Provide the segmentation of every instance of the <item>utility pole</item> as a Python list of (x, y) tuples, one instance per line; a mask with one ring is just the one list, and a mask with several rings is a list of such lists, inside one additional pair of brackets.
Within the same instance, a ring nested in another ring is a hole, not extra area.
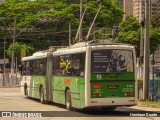
[(71, 38), (72, 40), (71, 35), (72, 37), (71, 28), (71, 22), (69, 22), (69, 45), (70, 47), (72, 43), (71, 42)]
[(15, 46), (16, 32), (16, 19), (14, 19), (13, 28), (13, 37), (12, 35), (13, 40), (12, 51), (12, 59), (11, 66), (11, 70), (12, 80), (13, 78), (14, 71), (15, 61)]
[(143, 64), (144, 52), (144, 23), (145, 25), (144, 20), (144, 11), (143, 10), (144, 6), (143, 5), (144, 1), (142, 0), (141, 1), (141, 32), (140, 45), (140, 54), (139, 67), (139, 75), (141, 78), (143, 73), (142, 72), (143, 68)]
[[(81, 22), (83, 11), (83, 0), (80, 0), (80, 20)], [(81, 24), (79, 31), (79, 41), (83, 40), (82, 39), (82, 26)]]
[(153, 87), (152, 94), (152, 101), (154, 98), (154, 78), (155, 80), (154, 75), (155, 70), (154, 67), (155, 61), (154, 57), (154, 53), (153, 52), (152, 59), (152, 89)]
[(6, 41), (5, 42), (6, 38), (4, 38), (4, 43), (3, 41), (4, 47), (4, 55), (3, 59), (4, 57), (3, 70), (3, 86), (5, 86), (5, 62), (6, 64), (5, 59), (5, 50), (6, 52), (5, 48), (6, 50), (5, 46), (7, 42)]
[[(69, 46), (71, 46), (72, 42), (72, 34), (71, 31), (72, 33), (71, 26), (71, 22), (69, 20)], [(69, 7), (70, 5), (70, 0), (66, 0), (68, 4)]]
[(149, 0), (146, 0), (145, 7), (145, 30), (144, 45), (144, 75), (143, 90), (143, 100), (148, 100), (149, 84), (149, 68), (150, 52), (150, 47), (149, 32)]
[[(154, 90), (155, 92), (154, 87), (154, 81), (155, 77), (154, 79), (155, 70), (155, 66), (154, 68), (155, 61), (154, 56), (155, 56), (153, 52), (152, 57), (152, 89), (151, 94), (152, 92), (151, 100), (155, 99), (154, 98), (154, 92), (155, 94)], [(149, 0), (149, 24), (151, 24), (152, 12), (152, 5), (150, 4), (152, 4), (151, 0)], [(149, 89), (150, 89), (150, 88), (149, 87)]]

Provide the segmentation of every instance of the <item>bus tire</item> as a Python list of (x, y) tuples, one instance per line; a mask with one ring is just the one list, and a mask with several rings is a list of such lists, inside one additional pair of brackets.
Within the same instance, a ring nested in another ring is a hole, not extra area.
[(44, 96), (44, 91), (42, 86), (40, 89), (40, 103), (44, 104), (45, 103)]
[(67, 89), (65, 93), (65, 101), (66, 109), (70, 111), (71, 109), (72, 111), (71, 98), (71, 94), (69, 89)]

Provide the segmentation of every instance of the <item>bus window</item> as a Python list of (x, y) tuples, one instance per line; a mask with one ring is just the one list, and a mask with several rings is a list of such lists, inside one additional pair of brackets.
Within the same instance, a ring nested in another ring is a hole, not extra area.
[(23, 75), (31, 75), (31, 68), (32, 70), (31, 66), (32, 62), (31, 61), (27, 61), (23, 63)]
[(40, 59), (39, 62), (39, 75), (45, 75), (46, 73), (45, 69), (46, 71), (46, 59)]
[(133, 56), (132, 51), (126, 50), (94, 50), (93, 52), (92, 50), (91, 57), (92, 60), (91, 61), (92, 66), (91, 71), (92, 69), (92, 73), (103, 73), (120, 72), (133, 72)]
[(68, 74), (72, 76), (84, 76), (85, 61), (85, 54), (83, 53), (80, 53), (76, 54), (72, 54), (71, 59), (70, 57), (71, 62), (68, 68)]
[(85, 60), (85, 54), (83, 53), (79, 53), (77, 54), (61, 55), (62, 56), (54, 57), (53, 60), (53, 74), (57, 75), (72, 76), (84, 76)]

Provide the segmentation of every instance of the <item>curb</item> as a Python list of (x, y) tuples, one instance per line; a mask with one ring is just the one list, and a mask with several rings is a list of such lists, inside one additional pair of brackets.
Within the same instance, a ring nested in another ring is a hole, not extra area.
[(20, 85), (12, 85), (8, 86), (10, 85), (2, 86), (0, 84), (0, 88), (9, 88), (20, 87)]

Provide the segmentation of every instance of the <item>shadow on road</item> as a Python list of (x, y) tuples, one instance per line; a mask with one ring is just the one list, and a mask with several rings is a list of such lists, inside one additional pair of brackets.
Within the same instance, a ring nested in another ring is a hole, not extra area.
[[(122, 117), (120, 116), (125, 117), (125, 116), (128, 117), (132, 115), (130, 114), (142, 115), (140, 114), (145, 115), (147, 114), (145, 113), (154, 114), (158, 114), (156, 115), (160, 116), (160, 112), (145, 111), (137, 109), (130, 108), (124, 107), (118, 107), (114, 110), (110, 111), (112, 110), (105, 110), (100, 108), (84, 109), (74, 109), (71, 111), (67, 111), (65, 107), (65, 105), (57, 104), (58, 103), (48, 102), (50, 103), (46, 103), (49, 105), (58, 107), (64, 109), (64, 111), (40, 111), (42, 112), (42, 116), (46, 117), (50, 116), (48, 117)], [(32, 98), (28, 98), (37, 102), (40, 102), (39, 99)]]

